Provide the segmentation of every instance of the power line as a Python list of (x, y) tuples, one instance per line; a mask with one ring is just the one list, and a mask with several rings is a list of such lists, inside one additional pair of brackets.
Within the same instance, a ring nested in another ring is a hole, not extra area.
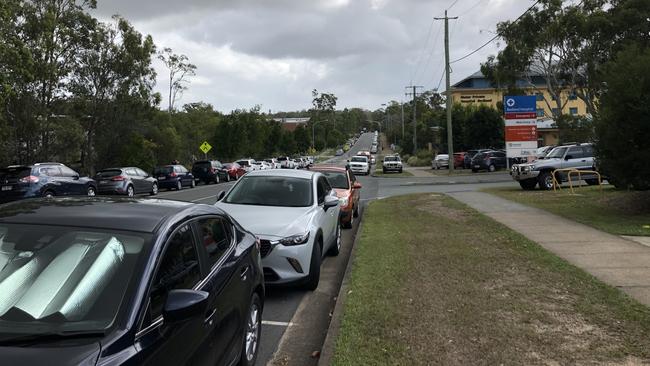
[[(429, 53), (426, 61), (424, 65), (423, 72), (424, 72), (423, 77), (426, 77), (426, 71), (428, 67), (432, 57), (436, 50), (436, 48), (441, 30), (442, 30), (442, 26), (441, 25), (438, 29), (434, 38), (433, 44)], [(415, 79), (419, 81), (418, 75), (416, 72)]]
[(450, 10), (458, 1), (459, 0), (454, 0), (452, 4), (446, 8), (446, 10)]
[(460, 14), (459, 17), (461, 17), (465, 15), (473, 10), (484, 1), (482, 0), (478, 0), (476, 3), (465, 11)]
[(411, 82), (413, 82), (413, 79), (417, 78), (419, 71), (422, 59), (423, 56), (426, 50), (428, 44), (431, 37), (431, 34), (433, 29), (434, 19), (432, 19), (427, 32), (427, 37), (423, 47), (422, 51), (419, 55), (416, 65), (415, 73), (412, 73), (411, 78)]
[[(478, 48), (462, 57), (461, 57), (450, 62), (450, 64), (463, 60), (469, 57), (482, 49), (492, 42), (496, 39), (502, 36), (502, 32), (498, 32), (497, 34), (485, 43)], [(534, 4), (525, 11), (516, 19), (510, 24), (512, 24), (516, 23), (519, 20), (529, 11), (533, 9), (540, 1), (541, 0), (537, 0)]]

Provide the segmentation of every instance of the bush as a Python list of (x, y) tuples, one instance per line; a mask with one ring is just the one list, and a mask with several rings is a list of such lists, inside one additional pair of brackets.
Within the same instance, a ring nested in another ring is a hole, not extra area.
[(604, 79), (608, 88), (601, 100), (600, 115), (596, 125), (596, 150), (599, 168), (617, 188), (644, 190), (650, 189), (650, 143), (650, 103), (648, 97), (650, 90), (650, 79), (647, 68), (650, 63), (650, 50), (643, 50), (633, 46), (626, 49), (617, 55), (616, 59), (607, 64), (604, 69)]
[(416, 156), (417, 154), (417, 158), (421, 160), (426, 160), (430, 162), (433, 158), (434, 156), (432, 151), (426, 150), (418, 150)]

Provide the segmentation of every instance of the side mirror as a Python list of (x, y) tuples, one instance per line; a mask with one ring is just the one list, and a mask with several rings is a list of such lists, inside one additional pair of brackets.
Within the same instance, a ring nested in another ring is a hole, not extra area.
[(357, 182), (356, 181), (353, 185), (353, 189), (361, 189), (362, 187), (361, 183)]
[(75, 180), (79, 180), (80, 177), (79, 174), (76, 174), (71, 177)]
[(180, 289), (178, 290), (171, 290), (168, 294), (163, 310), (163, 319), (169, 324), (179, 323), (196, 317), (204, 316), (207, 308), (209, 294), (204, 291), (200, 291)]
[(573, 156), (571, 155), (566, 155), (565, 158), (565, 160), (568, 160), (573, 159)]
[(338, 198), (334, 196), (329, 195), (325, 197), (324, 206), (324, 210), (326, 211), (330, 208), (335, 207), (339, 205), (339, 200)]
[(217, 201), (221, 201), (225, 196), (226, 192), (224, 191), (220, 191), (218, 195), (217, 196)]

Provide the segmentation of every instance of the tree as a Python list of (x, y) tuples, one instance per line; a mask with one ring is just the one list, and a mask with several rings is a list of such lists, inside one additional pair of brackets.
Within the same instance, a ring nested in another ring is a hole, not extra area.
[(168, 110), (169, 112), (173, 111), (176, 100), (180, 98), (184, 90), (188, 90), (186, 84), (188, 82), (187, 78), (195, 75), (196, 65), (189, 63), (188, 56), (181, 54), (175, 54), (171, 48), (164, 48), (158, 55), (158, 59), (162, 61), (169, 71), (169, 82), (168, 105)]
[(650, 157), (650, 122), (650, 78), (648, 74), (648, 65), (650, 65), (650, 48), (643, 48), (638, 45), (630, 45), (618, 54), (615, 60), (610, 62), (604, 67), (603, 78), (607, 86), (601, 101), (601, 110), (596, 126), (596, 135), (597, 139), (596, 150), (600, 169), (610, 180), (617, 187), (645, 190), (650, 189), (650, 166), (647, 162)]

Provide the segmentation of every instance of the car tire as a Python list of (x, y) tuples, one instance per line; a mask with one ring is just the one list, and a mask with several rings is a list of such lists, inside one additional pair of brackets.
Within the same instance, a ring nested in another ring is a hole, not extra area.
[(358, 206), (359, 205), (355, 206), (353, 213), (353, 216), (357, 218), (359, 217), (359, 210)]
[(318, 287), (320, 276), (320, 269), (322, 258), (322, 237), (318, 237), (316, 241), (314, 242), (311, 256), (309, 273), (304, 288), (310, 291), (314, 291)]
[(177, 180), (176, 190), (180, 191), (183, 188), (181, 180), (179, 180), (181, 179)]
[(88, 186), (86, 192), (87, 196), (93, 197), (96, 196), (96, 189), (95, 187), (91, 185), (92, 186)]
[(196, 182), (193, 178), (190, 185), (190, 188), (195, 188), (196, 184)]
[(219, 174), (216, 174), (214, 180), (215, 184), (219, 184), (221, 180)]
[(129, 197), (134, 197), (135, 195), (135, 191), (133, 186), (132, 185), (128, 185), (126, 195)]
[(230, 179), (230, 175), (228, 172), (226, 175), (226, 182), (230, 182), (231, 178)]
[(538, 177), (539, 188), (542, 190), (549, 190), (553, 189), (554, 183), (553, 178), (551, 172), (545, 171), (546, 172), (541, 172)]
[(350, 219), (349, 221), (344, 223), (340, 223), (340, 226), (341, 224), (343, 228), (347, 229), (351, 229), (353, 226), (354, 219), (354, 215), (352, 212), (350, 215)]
[(404, 170), (400, 168), (399, 170), (399, 174), (401, 174), (403, 171)]
[(157, 183), (153, 183), (152, 185), (152, 189), (151, 190), (150, 195), (154, 196), (158, 194), (158, 187)]
[(385, 174), (387, 173), (387, 170), (384, 168), (383, 170), (382, 168), (383, 174)]
[(520, 181), (519, 182), (520, 185), (523, 190), (534, 190), (538, 183), (533, 177), (532, 179), (528, 179)]
[(258, 294), (254, 293), (251, 299), (248, 313), (245, 319), (244, 330), (245, 328), (242, 350), (238, 364), (240, 366), (251, 366), (255, 365), (258, 354), (260, 344), (262, 321), (261, 315), (262, 313), (262, 307), (260, 298)]
[[(328, 255), (333, 256), (338, 256), (340, 252), (342, 241), (342, 232), (340, 223), (337, 223), (336, 234), (335, 241), (328, 251)], [(350, 222), (350, 228), (352, 223), (352, 222), (352, 218)]]
[(599, 184), (599, 180), (597, 179), (586, 179), (585, 181), (588, 185), (593, 186), (593, 185), (597, 185)]
[(491, 172), (495, 172), (496, 170), (496, 168), (494, 164), (490, 164), (488, 167), (488, 171)]
[(55, 197), (55, 193), (53, 192), (54, 191), (48, 190), (44, 192), (42, 196), (48, 198)]

